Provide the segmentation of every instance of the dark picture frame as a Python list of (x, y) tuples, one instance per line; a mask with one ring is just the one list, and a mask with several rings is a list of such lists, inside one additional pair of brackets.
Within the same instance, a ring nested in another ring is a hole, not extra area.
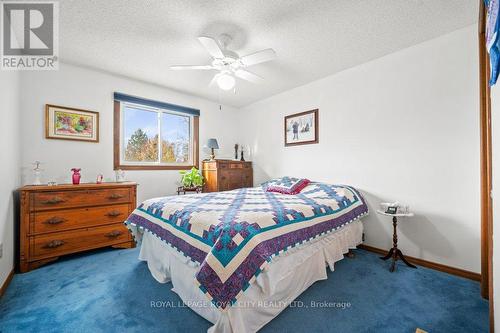
[[(312, 110), (306, 111), (290, 115), (284, 117), (284, 146), (293, 146), (319, 143), (319, 109), (314, 109)], [(301, 141), (301, 136), (305, 136), (307, 137)]]

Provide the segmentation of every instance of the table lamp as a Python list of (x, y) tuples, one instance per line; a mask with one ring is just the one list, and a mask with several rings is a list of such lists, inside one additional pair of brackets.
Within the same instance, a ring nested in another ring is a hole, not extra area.
[(210, 161), (211, 159), (212, 161), (216, 158), (215, 157), (214, 149), (219, 149), (219, 146), (217, 140), (214, 138), (210, 138), (207, 143), (207, 147), (211, 149)]

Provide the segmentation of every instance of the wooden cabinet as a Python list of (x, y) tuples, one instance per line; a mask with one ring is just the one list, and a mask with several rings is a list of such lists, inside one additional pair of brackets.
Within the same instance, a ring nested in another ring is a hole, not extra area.
[(136, 206), (136, 183), (114, 183), (92, 184), (45, 186), (24, 186), (19, 191), (20, 199), (19, 254), (19, 268), (21, 272), (25, 272), (57, 259), (62, 255), (108, 246), (124, 248), (134, 247), (135, 244), (129, 232), (123, 223)]
[(233, 190), (238, 188), (251, 187), (253, 186), (253, 177), (252, 162), (245, 162), (229, 160), (219, 160), (209, 161), (202, 161), (202, 173), (205, 179), (204, 192), (213, 192)]

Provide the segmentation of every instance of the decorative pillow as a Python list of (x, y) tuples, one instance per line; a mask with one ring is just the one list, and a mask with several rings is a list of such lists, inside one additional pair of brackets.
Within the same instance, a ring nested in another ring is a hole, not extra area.
[(269, 180), (268, 180), (260, 184), (261, 187), (265, 190), (267, 190), (267, 187), (271, 184), (277, 181), (281, 180), (281, 178), (274, 178)]
[(311, 182), (307, 179), (290, 177), (284, 177), (270, 181), (267, 185), (267, 192), (276, 192), (284, 194), (298, 194)]

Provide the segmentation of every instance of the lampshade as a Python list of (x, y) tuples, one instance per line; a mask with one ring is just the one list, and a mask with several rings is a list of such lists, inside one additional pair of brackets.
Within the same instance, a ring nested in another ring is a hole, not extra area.
[(214, 138), (210, 138), (209, 140), (208, 138), (207, 146), (208, 148), (219, 149), (219, 146), (217, 140)]

